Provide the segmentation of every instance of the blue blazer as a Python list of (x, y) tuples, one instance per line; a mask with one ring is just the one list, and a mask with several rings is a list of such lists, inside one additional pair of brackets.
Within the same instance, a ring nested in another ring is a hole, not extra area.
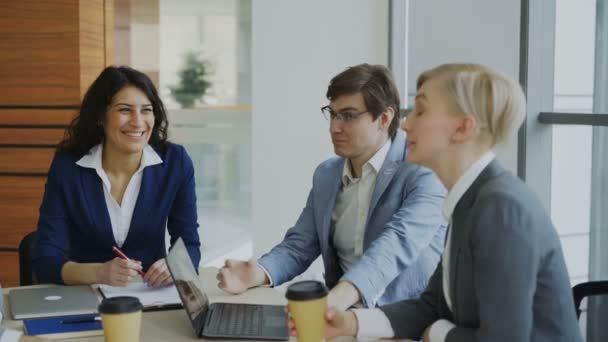
[(408, 298), (417, 298), (424, 289), (438, 262), (443, 248), (446, 224), (441, 212), (445, 189), (430, 170), (405, 162), (405, 134), (399, 131), (378, 174), (370, 204), (364, 236), (364, 253), (358, 262), (345, 272), (341, 270), (333, 243), (333, 230), (331, 226), (331, 218), (337, 197), (342, 185), (341, 181), (345, 158), (332, 158), (320, 164), (314, 172), (312, 189), (309, 194), (306, 206), (294, 226), (288, 230), (283, 241), (257, 261), (269, 272), (275, 286), (285, 282), (304, 272), (319, 255), (323, 257), (326, 285), (331, 288), (341, 279), (353, 283), (359, 291), (364, 305), (370, 308)]
[[(94, 169), (81, 167), (76, 164), (77, 156), (59, 151), (53, 159), (49, 172), (40, 211), (37, 234), (38, 238), (33, 264), (39, 282), (49, 282), (62, 284), (61, 270), (65, 262), (70, 261), (85, 263), (105, 262), (116, 257), (111, 248), (116, 244), (104, 196), (102, 181)], [(129, 231), (121, 250), (129, 257), (142, 262), (144, 271), (156, 261), (166, 256), (165, 235), (165, 226), (170, 234), (171, 246), (181, 236), (197, 269), (201, 258), (199, 241), (193, 164), (185, 149), (179, 145), (169, 143), (165, 148), (156, 150), (164, 163), (144, 167), (141, 187), (135, 206)]]

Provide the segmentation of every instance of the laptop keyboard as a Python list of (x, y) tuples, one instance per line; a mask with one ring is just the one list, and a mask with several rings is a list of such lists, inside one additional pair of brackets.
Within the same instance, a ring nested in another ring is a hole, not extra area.
[(260, 330), (260, 307), (256, 305), (248, 305), (223, 303), (221, 305), (214, 307), (211, 320), (209, 324), (210, 329), (220, 335), (239, 336), (255, 336), (259, 334)]

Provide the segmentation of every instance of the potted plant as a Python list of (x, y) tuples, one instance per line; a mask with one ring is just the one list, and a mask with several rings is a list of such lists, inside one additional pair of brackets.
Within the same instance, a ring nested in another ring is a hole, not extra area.
[(180, 80), (176, 86), (169, 86), (169, 89), (172, 96), (183, 108), (192, 108), (196, 100), (200, 99), (206, 92), (211, 85), (208, 79), (209, 75), (209, 66), (208, 62), (204, 60), (196, 52), (188, 52), (185, 56), (185, 62), (184, 66), (178, 73)]

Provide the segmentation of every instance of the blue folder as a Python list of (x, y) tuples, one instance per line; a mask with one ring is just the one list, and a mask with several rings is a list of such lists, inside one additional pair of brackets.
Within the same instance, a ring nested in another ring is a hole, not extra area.
[(42, 337), (46, 337), (54, 339), (59, 338), (81, 337), (90, 336), (103, 335), (101, 320), (98, 320), (99, 315), (73, 315), (71, 316), (65, 316), (30, 319), (24, 320), (24, 327), (27, 335), (34, 335)]

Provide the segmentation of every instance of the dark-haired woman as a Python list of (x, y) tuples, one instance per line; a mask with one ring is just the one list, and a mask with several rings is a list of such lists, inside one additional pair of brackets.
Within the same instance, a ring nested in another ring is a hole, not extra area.
[[(166, 254), (165, 231), (169, 231), (171, 244), (180, 236), (184, 240), (194, 265), (198, 267), (200, 256), (193, 163), (183, 147), (167, 141), (167, 119), (164, 107), (153, 84), (145, 74), (127, 67), (108, 67), (97, 78), (84, 96), (79, 115), (72, 122), (58, 148), (50, 167), (38, 223), (36, 251), (33, 262), (38, 282), (66, 284), (84, 284), (101, 283), (124, 287), (139, 272), (150, 286), (169, 285), (172, 281), (164, 260)], [(115, 245), (130, 259), (121, 259), (113, 251)]]

